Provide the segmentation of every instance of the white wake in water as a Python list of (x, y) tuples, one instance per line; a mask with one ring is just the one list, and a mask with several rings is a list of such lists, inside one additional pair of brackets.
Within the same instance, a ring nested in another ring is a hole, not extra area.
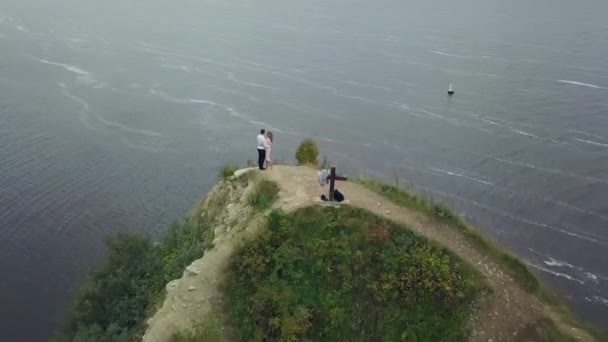
[(260, 100), (256, 97), (250, 94), (233, 90), (211, 85), (209, 88), (214, 89), (221, 92), (237, 95), (247, 98), (252, 101), (257, 102)]
[(554, 276), (564, 278), (568, 280), (576, 282), (582, 285), (585, 283), (583, 280), (577, 278), (565, 273), (551, 270), (542, 266), (529, 263), (527, 265), (538, 270), (554, 275)]
[(341, 82), (359, 87), (363, 87), (379, 89), (391, 92), (393, 92), (393, 89), (384, 86), (374, 85), (376, 84), (363, 83), (347, 80), (340, 79), (336, 79)]
[(587, 300), (589, 302), (593, 302), (602, 304), (606, 306), (608, 306), (608, 299), (601, 296), (593, 296), (592, 298), (586, 297), (585, 300)]
[(588, 144), (596, 146), (607, 147), (608, 147), (608, 144), (602, 143), (601, 143), (594, 141), (583, 139), (575, 138), (575, 140)]
[(279, 91), (280, 89), (278, 88), (265, 85), (257, 83), (249, 82), (244, 81), (239, 79), (231, 72), (227, 72), (227, 79), (233, 82), (244, 85), (252, 87), (267, 89), (275, 91)]
[(547, 173), (551, 174), (571, 177), (580, 179), (585, 180), (591, 182), (595, 182), (608, 184), (608, 179), (601, 178), (583, 175), (570, 172), (559, 169), (553, 169), (541, 167), (533, 164), (511, 160), (489, 155), (483, 155), (495, 161), (528, 168)]
[(108, 126), (117, 128), (124, 131), (131, 133), (146, 135), (151, 136), (162, 136), (162, 134), (158, 132), (155, 132), (143, 129), (133, 128), (118, 122), (108, 120), (99, 115), (95, 113), (94, 114), (95, 118), (100, 122)]
[(534, 138), (539, 139), (541, 139), (542, 138), (534, 134), (518, 130), (514, 129), (513, 128), (512, 132), (525, 136)]
[(68, 90), (67, 86), (63, 83), (58, 83), (58, 85), (61, 89), (61, 94), (81, 106), (81, 108), (78, 112), (80, 117), (80, 120), (85, 127), (90, 130), (95, 130), (95, 128), (90, 124), (89, 119), (90, 115), (89, 111), (90, 107), (89, 103), (85, 100), (73, 94)]
[[(580, 266), (574, 265), (568, 262), (560, 260), (551, 256), (531, 248), (527, 249), (543, 259), (542, 262), (545, 266), (531, 265), (531, 266), (554, 275), (562, 277), (571, 280), (575, 279), (581, 284), (589, 282), (597, 284), (608, 279), (605, 275), (598, 273), (592, 273)], [(575, 273), (573, 274), (567, 274), (566, 272)], [(548, 267), (553, 269), (551, 270), (546, 268)], [(554, 269), (561, 269), (558, 271)], [(569, 277), (565, 277), (566, 274)]]
[(174, 69), (186, 71), (190, 72), (190, 68), (186, 66), (176, 65), (162, 64), (159, 66), (170, 69)]
[(433, 53), (439, 55), (453, 57), (459, 58), (470, 59), (474, 57), (472, 56), (464, 55), (452, 54), (434, 50), (428, 50), (428, 52)]
[(43, 59), (33, 58), (33, 59), (45, 64), (57, 66), (61, 67), (66, 70), (80, 75), (90, 75), (91, 73), (79, 67), (67, 64), (45, 60)]
[(82, 82), (89, 85), (93, 84), (98, 83), (92, 73), (88, 71), (76, 66), (58, 62), (55, 62), (43, 59), (32, 57), (32, 59), (45, 64), (60, 67), (67, 71), (78, 75), (77, 79)]
[(251, 65), (258, 67), (277, 70), (282, 70), (282, 68), (280, 67), (275, 66), (256, 62), (246, 59), (244, 59), (236, 57), (232, 57), (231, 59), (237, 61)]
[(566, 80), (556, 80), (557, 82), (562, 83), (580, 86), (592, 88), (597, 89), (601, 89), (608, 90), (608, 88), (592, 84), (585, 83), (581, 82)]
[(484, 55), (479, 56), (483, 59), (496, 60), (496, 61), (507, 62), (511, 62), (508, 59), (496, 57)]
[(441, 169), (433, 167), (431, 167), (430, 170), (443, 174), (451, 176), (459, 177), (471, 180), (485, 185), (494, 186), (494, 184), (490, 182), (474, 177), (469, 176), (463, 173), (446, 170)]
[(549, 256), (549, 260), (546, 260), (542, 262), (548, 266), (555, 267), (564, 267), (581, 271), (583, 270), (581, 267), (575, 266), (569, 263), (555, 259)]
[[(582, 208), (569, 203), (546, 196), (541, 196), (531, 192), (523, 191), (515, 191), (510, 189), (493, 183), (484, 179), (478, 175), (473, 175), (468, 171), (459, 169), (455, 171), (446, 170), (432, 167), (428, 169), (439, 175), (448, 176), (459, 177), (473, 181), (490, 187), (495, 190), (509, 194), (512, 196), (518, 197), (522, 195), (529, 196), (542, 201), (556, 205), (581, 213), (598, 217), (608, 222), (608, 216), (604, 215), (600, 213)], [(606, 237), (592, 234), (590, 233), (585, 233), (588, 235), (600, 239), (608, 240)]]
[(603, 140), (608, 139), (604, 137), (599, 135), (583, 131), (574, 129), (566, 129), (566, 131), (568, 131), (581, 134), (584, 135), (598, 139), (602, 139)]
[(501, 210), (493, 207), (488, 206), (479, 202), (458, 196), (433, 189), (423, 188), (424, 189), (431, 192), (437, 193), (443, 196), (451, 197), (457, 200), (469, 203), (474, 205), (488, 210), (517, 221), (538, 227), (554, 231), (580, 239), (599, 244), (607, 245), (608, 243), (605, 241), (601, 241), (595, 238), (579, 234), (560, 228), (549, 225), (545, 223), (535, 221), (521, 217), (515, 215)]
[[(512, 214), (494, 207), (489, 206), (467, 198), (435, 189), (422, 186), (417, 186), (419, 189), (445, 197), (452, 198), (460, 202), (472, 204), (473, 205), (493, 212), (513, 220), (537, 227), (554, 231), (570, 236), (590, 242), (603, 245), (608, 245), (608, 237), (600, 236), (583, 232), (576, 233), (562, 228), (553, 226), (542, 222), (539, 222)], [(432, 173), (429, 171), (402, 165), (396, 165), (405, 169), (409, 169), (425, 173)], [(450, 173), (455, 174), (457, 173), (447, 171)], [(391, 163), (387, 163), (387, 165), (391, 165)]]

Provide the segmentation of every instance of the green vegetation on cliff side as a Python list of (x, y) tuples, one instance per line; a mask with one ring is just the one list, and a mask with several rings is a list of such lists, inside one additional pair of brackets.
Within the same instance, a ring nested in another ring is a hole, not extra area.
[(482, 288), (475, 271), (445, 249), (395, 224), (361, 209), (346, 207), (339, 209), (317, 207), (303, 208), (292, 214), (275, 211), (270, 214), (267, 229), (256, 238), (246, 243), (234, 258), (227, 291), (229, 305), (242, 341), (278, 340), (282, 341), (303, 340), (332, 341), (371, 340), (446, 341), (462, 340), (468, 336), (467, 322), (472, 311), (472, 304)]
[(155, 309), (155, 305), (163, 298), (165, 285), (172, 280), (180, 277), (185, 267), (193, 261), (201, 257), (213, 239), (213, 231), (200, 219), (193, 217), (172, 225), (169, 231), (161, 241), (155, 243), (146, 237), (134, 234), (121, 234), (108, 241), (108, 254), (104, 264), (93, 272), (77, 294), (67, 319), (58, 336), (58, 341), (86, 341), (113, 342), (137, 340), (143, 332), (145, 319)]

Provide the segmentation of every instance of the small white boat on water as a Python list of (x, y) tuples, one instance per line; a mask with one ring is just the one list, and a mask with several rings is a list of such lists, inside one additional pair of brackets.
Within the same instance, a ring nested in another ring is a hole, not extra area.
[(451, 83), (450, 83), (448, 91), (448, 95), (450, 95), (450, 96), (454, 94), (455, 93), (453, 88), (453, 84)]

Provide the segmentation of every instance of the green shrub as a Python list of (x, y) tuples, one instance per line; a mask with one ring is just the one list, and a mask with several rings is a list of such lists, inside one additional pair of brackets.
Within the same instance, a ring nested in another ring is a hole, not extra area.
[(236, 171), (240, 169), (238, 166), (234, 165), (225, 165), (220, 169), (219, 176), (222, 180), (226, 180), (233, 176)]
[(311, 139), (305, 139), (298, 147), (295, 155), (298, 165), (312, 165), (316, 166), (319, 164), (318, 159), (318, 153), (319, 155), (318, 147), (315, 141)]
[(234, 256), (227, 283), (227, 295), (229, 307), (242, 341), (296, 341), (300, 340), (321, 341), (398, 341), (457, 341), (466, 339), (468, 333), (466, 324), (472, 310), (471, 303), (480, 291), (479, 276), (455, 256), (404, 228), (361, 209), (346, 207), (340, 209), (332, 208), (308, 207), (289, 215), (279, 211), (272, 211), (268, 219), (268, 229), (253, 240), (246, 243)]
[(70, 335), (85, 339), (97, 334), (101, 338), (111, 335), (108, 330), (112, 327), (120, 333), (129, 332), (138, 324), (140, 319), (145, 315), (147, 298), (153, 297), (157, 288), (162, 286), (162, 279), (154, 274), (162, 266), (151, 241), (141, 236), (130, 234), (121, 234), (108, 241), (108, 254), (105, 264), (94, 272), (88, 282), (78, 295), (72, 313), (68, 327)]
[(184, 332), (180, 333), (176, 335), (171, 338), (170, 342), (221, 342), (226, 340), (223, 335), (219, 320), (209, 315), (203, 319), (202, 323), (195, 327), (194, 331)]
[(93, 325), (79, 328), (75, 336), (71, 341), (74, 342), (128, 342), (132, 341), (132, 337), (131, 337), (129, 332), (115, 325), (110, 325), (107, 329), (103, 330), (99, 325)]
[(248, 199), (249, 204), (256, 210), (261, 211), (270, 208), (274, 202), (278, 199), (280, 189), (277, 183), (273, 181), (263, 179), (258, 182), (250, 195)]
[(144, 321), (157, 303), (163, 299), (165, 286), (168, 282), (181, 276), (183, 269), (193, 261), (201, 257), (213, 239), (213, 230), (208, 228), (200, 221), (193, 219), (187, 219), (182, 222), (173, 224), (164, 238), (159, 243), (154, 243), (148, 238), (135, 234), (119, 234), (108, 241), (108, 254), (104, 264), (92, 272), (89, 278), (77, 294), (72, 307), (58, 337), (59, 341), (124, 341), (137, 339), (143, 333)]

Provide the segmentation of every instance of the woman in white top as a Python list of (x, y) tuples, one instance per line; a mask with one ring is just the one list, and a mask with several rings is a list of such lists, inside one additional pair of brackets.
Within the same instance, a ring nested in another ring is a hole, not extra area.
[(266, 155), (266, 167), (270, 169), (272, 169), (273, 164), (272, 161), (271, 153), (273, 142), (273, 133), (269, 131), (267, 134), (265, 147)]

